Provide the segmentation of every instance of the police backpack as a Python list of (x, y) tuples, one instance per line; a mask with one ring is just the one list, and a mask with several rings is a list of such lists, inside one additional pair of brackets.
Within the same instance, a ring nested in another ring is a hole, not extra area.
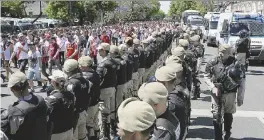
[[(173, 140), (179, 140), (180, 132), (180, 127), (177, 127), (174, 125), (169, 121), (163, 118), (159, 118), (157, 119), (155, 124), (157, 128), (162, 127), (162, 128), (167, 130), (170, 134), (171, 135)], [(160, 138), (156, 138), (154, 135), (153, 138), (154, 140), (158, 139), (157, 140)], [(155, 129), (154, 130), (155, 132)]]

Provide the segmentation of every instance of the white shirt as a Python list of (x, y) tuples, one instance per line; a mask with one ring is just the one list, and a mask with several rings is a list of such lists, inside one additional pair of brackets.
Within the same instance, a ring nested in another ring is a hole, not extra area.
[(62, 37), (59, 45), (60, 47), (60, 51), (62, 52), (66, 51), (66, 45), (68, 41), (64, 36), (63, 39)]
[[(25, 52), (21, 50), (21, 51), (17, 48), (21, 47), (22, 47), (22, 46), (21, 42), (17, 42), (14, 47), (14, 52), (17, 54), (19, 51), (20, 53), (18, 57), (18, 60), (27, 59), (28, 59), (28, 53)], [(23, 49), (27, 51), (28, 50), (28, 46), (26, 42), (25, 45), (24, 44)]]
[(29, 65), (28, 69), (29, 71), (38, 72), (39, 72), (39, 66), (40, 68), (39, 63), (39, 61), (37, 60), (41, 57), (41, 56), (39, 51), (35, 51), (33, 54), (32, 51), (30, 51), (28, 52), (29, 60), (29, 61), (32, 61), (29, 59), (33, 58), (37, 59), (36, 61), (37, 62), (33, 64), (35, 65), (31, 65), (31, 62), (30, 62), (29, 63), (28, 67)]

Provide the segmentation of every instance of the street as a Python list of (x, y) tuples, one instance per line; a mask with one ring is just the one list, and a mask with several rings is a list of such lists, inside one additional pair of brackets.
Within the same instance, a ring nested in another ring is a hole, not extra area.
[[(246, 90), (244, 102), (243, 106), (237, 108), (237, 112), (234, 116), (234, 120), (233, 124), (231, 140), (264, 140), (264, 87), (262, 82), (264, 78), (264, 66), (250, 66), (247, 73)], [(192, 101), (192, 113), (191, 124), (187, 140), (201, 140), (199, 139), (208, 140), (212, 140), (214, 137), (214, 133), (212, 121), (212, 115), (210, 111), (211, 102), (210, 94), (203, 80), (203, 72), (200, 73), (200, 79), (202, 83), (201, 88), (201, 98), (195, 101)], [(207, 61), (211, 59), (217, 52), (217, 48), (210, 47), (206, 47), (205, 57), (202, 69), (204, 72), (204, 67)], [(6, 109), (8, 105), (13, 103), (17, 99), (12, 95), (11, 96), (1, 97), (1, 107)], [(1, 94), (12, 94), (11, 91), (6, 87), (1, 87)], [(36, 88), (36, 94), (41, 96), (46, 97), (46, 93), (38, 92), (41, 87)]]

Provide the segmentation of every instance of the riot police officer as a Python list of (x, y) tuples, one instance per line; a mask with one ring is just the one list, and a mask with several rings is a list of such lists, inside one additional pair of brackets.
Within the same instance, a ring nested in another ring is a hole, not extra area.
[(153, 140), (157, 139), (172, 140), (179, 140), (180, 132), (180, 125), (179, 121), (169, 110), (166, 106), (167, 102), (168, 102), (167, 97), (168, 99), (168, 91), (165, 86), (161, 83), (157, 82), (150, 82), (148, 83), (143, 83), (141, 87), (139, 88), (138, 95), (140, 99), (146, 102), (152, 106), (154, 110), (157, 117), (157, 118), (152, 136)]
[(51, 84), (53, 85), (54, 89), (47, 98), (45, 98), (46, 101), (48, 105), (51, 110), (51, 114), (50, 114), (49, 118), (53, 123), (53, 129), (52, 133), (51, 140), (72, 140), (73, 138), (73, 132), (74, 114), (75, 97), (73, 93), (66, 91), (64, 87), (66, 82), (65, 74), (61, 71), (59, 70), (55, 70), (49, 78), (51, 79)]
[(132, 92), (133, 96), (137, 96), (137, 92), (139, 85), (139, 79), (138, 81), (139, 77), (138, 69), (139, 67), (139, 50), (135, 47), (133, 45), (133, 39), (129, 37), (125, 39), (128, 39), (125, 42), (128, 47), (128, 53), (133, 59), (133, 72), (132, 76), (133, 84), (133, 89), (132, 87), (133, 91)]
[(143, 81), (146, 81), (147, 80), (149, 75), (152, 70), (152, 69), (151, 65), (152, 66), (154, 62), (154, 55), (152, 47), (149, 45), (149, 41), (147, 40), (143, 40), (142, 43), (143, 46), (146, 54), (146, 62), (145, 69), (145, 73), (143, 77)]
[(102, 111), (102, 133), (104, 138), (106, 139), (110, 139), (110, 115), (111, 115), (113, 119), (115, 108), (115, 102), (114, 97), (116, 90), (115, 88), (117, 84), (117, 76), (116, 74), (118, 65), (116, 61), (109, 55), (110, 47), (111, 46), (107, 43), (101, 43), (98, 48), (100, 55), (103, 59), (101, 63), (100, 62), (96, 70), (100, 77), (101, 83), (100, 88), (101, 95), (100, 93), (100, 98), (103, 102)]
[(212, 92), (212, 105), (213, 121), (215, 133), (215, 140), (222, 140), (222, 116), (224, 119), (224, 126), (225, 134), (224, 139), (227, 140), (230, 138), (233, 119), (233, 115), (236, 111), (236, 97), (237, 99), (237, 106), (241, 106), (243, 103), (245, 88), (245, 75), (240, 66), (234, 61), (236, 61), (233, 55), (232, 49), (229, 45), (225, 44), (219, 47), (219, 52), (218, 56), (217, 56), (207, 63), (205, 71), (206, 73), (205, 77), (205, 81), (209, 88)]
[(203, 56), (204, 48), (202, 44), (200, 42), (200, 37), (199, 35), (195, 35), (190, 38), (190, 44), (193, 46), (187, 51), (192, 51), (193, 53), (192, 59), (189, 60), (192, 61), (193, 61), (192, 64), (193, 71), (192, 72), (193, 85), (191, 93), (192, 95), (192, 99), (195, 100), (198, 98), (200, 98), (200, 82), (198, 78), (199, 70), (201, 63), (201, 59)]
[(90, 97), (89, 106), (87, 112), (88, 116), (87, 117), (87, 121), (86, 125), (88, 133), (89, 140), (98, 140), (99, 138), (100, 133), (99, 130), (99, 107), (100, 89), (100, 78), (98, 74), (93, 69), (93, 60), (88, 56), (83, 56), (78, 59), (78, 63), (81, 70), (84, 78), (88, 81), (89, 81), (91, 86), (90, 89)]
[(190, 99), (186, 96), (185, 89), (180, 85), (182, 81), (181, 75), (182, 77), (182, 71), (183, 69), (181, 65), (176, 65), (178, 66), (172, 65), (171, 66), (167, 65), (169, 66), (164, 66), (157, 69), (155, 73), (155, 77), (157, 80), (165, 85), (169, 93), (168, 98), (168, 107), (171, 112), (179, 119), (181, 131), (179, 138), (180, 140), (185, 139), (186, 133), (187, 135), (187, 130), (189, 115), (188, 100)]
[(139, 51), (139, 67), (138, 71), (139, 75), (139, 87), (143, 82), (143, 77), (145, 73), (146, 59), (146, 53), (144, 47), (141, 45), (140, 40), (136, 39), (134, 39), (133, 42), (135, 47), (137, 47)]
[(246, 60), (249, 56), (250, 45), (251, 41), (247, 36), (247, 31), (245, 30), (243, 30), (239, 32), (239, 38), (236, 43), (236, 51), (237, 55), (236, 53), (237, 56), (236, 57), (239, 62), (245, 66), (246, 66)]
[(25, 74), (21, 72), (17, 72), (12, 74), (9, 80), (8, 85), (10, 89), (18, 99), (18, 101), (8, 107), (9, 108), (1, 113), (1, 129), (10, 139), (15, 140), (47, 140), (50, 136), (47, 130), (48, 130), (47, 116), (48, 114), (48, 108), (43, 98), (40, 96), (28, 92), (29, 85)]
[(75, 121), (74, 128), (74, 139), (88, 139), (87, 137), (86, 120), (87, 116), (87, 112), (86, 112), (88, 108), (90, 99), (90, 93), (89, 95), (90, 89), (90, 85), (88, 81), (83, 77), (81, 72), (78, 66), (78, 62), (76, 60), (72, 59), (69, 59), (65, 61), (63, 70), (65, 74), (66, 74), (68, 78), (67, 77), (66, 89), (74, 94), (76, 98), (75, 111), (76, 123)]
[(132, 97), (133, 79), (132, 81), (133, 67), (133, 57), (127, 53), (128, 49), (127, 45), (123, 44), (122, 44), (118, 47), (119, 51), (119, 52), (123, 60), (125, 60), (126, 64), (126, 69), (127, 67), (126, 74), (126, 81), (125, 86), (127, 89), (124, 95), (123, 94), (123, 99), (125, 99), (129, 97)]
[[(114, 102), (115, 104), (115, 113), (117, 110), (118, 106), (120, 105), (123, 100), (123, 96), (125, 95), (127, 91), (126, 92), (127, 86), (126, 88), (127, 76), (127, 67), (126, 62), (120, 55), (119, 50), (117, 46), (111, 45), (110, 48), (110, 53), (111, 57), (115, 60), (118, 65), (117, 74), (117, 82), (115, 98)], [(117, 120), (116, 112), (115, 114), (114, 118), (111, 118), (111, 133), (112, 135), (116, 135), (116, 118)]]

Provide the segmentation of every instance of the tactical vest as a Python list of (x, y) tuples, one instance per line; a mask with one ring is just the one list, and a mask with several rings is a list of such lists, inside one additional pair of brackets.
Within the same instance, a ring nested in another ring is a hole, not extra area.
[(146, 67), (145, 68), (147, 69), (151, 67), (154, 62), (154, 55), (153, 50), (149, 45), (146, 49)]
[(224, 91), (224, 93), (223, 94), (231, 92), (236, 92), (237, 88), (238, 88), (238, 84), (234, 82), (232, 78), (230, 77), (229, 77), (228, 73), (229, 69), (231, 69), (234, 65), (232, 64), (228, 66), (226, 66), (221, 62), (222, 61), (218, 59), (217, 64), (213, 66), (213, 73), (212, 73), (213, 75), (212, 79), (213, 83), (222, 83)]
[(91, 70), (87, 72), (83, 72), (83, 75), (85, 79), (91, 82), (90, 91), (90, 102), (89, 106), (93, 106), (97, 104), (98, 104), (100, 95), (100, 78), (99, 76), (95, 71)]
[(137, 72), (139, 67), (139, 50), (135, 48), (134, 48), (131, 53), (130, 55), (134, 56), (133, 57), (133, 72)]
[(127, 73), (126, 80), (129, 81), (132, 79), (133, 69), (133, 60), (131, 56), (127, 54), (125, 54), (121, 57), (126, 61), (126, 66), (127, 70), (126, 75)]
[(117, 85), (122, 85), (127, 82), (127, 66), (126, 61), (122, 59), (122, 58), (118, 56), (119, 57), (114, 58), (115, 62), (116, 60), (119, 65), (119, 69), (117, 71)]
[(104, 61), (100, 63), (98, 67), (99, 67), (103, 68), (100, 70), (106, 69), (106, 73), (103, 78), (103, 83), (102, 83), (100, 88), (102, 89), (105, 88), (116, 87), (117, 83), (117, 77), (116, 73), (117, 71), (118, 65), (115, 60), (109, 57), (110, 58), (108, 58)]
[(242, 38), (238, 40), (236, 44), (237, 49), (237, 53), (247, 53), (248, 51), (249, 46), (250, 42), (251, 41), (247, 38)]
[(90, 98), (89, 89), (90, 91), (90, 86), (88, 81), (83, 77), (79, 76), (75, 76), (75, 77), (70, 78), (66, 84), (66, 89), (74, 94), (76, 98), (76, 102), (75, 107), (77, 112), (81, 112), (85, 110), (87, 110), (89, 104)]
[[(48, 108), (44, 100), (41, 96), (35, 95), (32, 94), (32, 98), (28, 101), (23, 101), (15, 102), (13, 106), (9, 106), (8, 110), (9, 114), (8, 118), (10, 126), (10, 130), (11, 132), (15, 129), (19, 129), (18, 130), (13, 132), (13, 134), (9, 137), (13, 140), (47, 140), (49, 137), (49, 130), (47, 120), (47, 114)], [(13, 116), (16, 117), (14, 118), (19, 117), (21, 123), (22, 120), (22, 124), (19, 124), (18, 120), (14, 119)]]
[(146, 53), (145, 55), (146, 52), (142, 49), (144, 48), (139, 48), (140, 52), (139, 61), (139, 68), (145, 68), (146, 64)]

